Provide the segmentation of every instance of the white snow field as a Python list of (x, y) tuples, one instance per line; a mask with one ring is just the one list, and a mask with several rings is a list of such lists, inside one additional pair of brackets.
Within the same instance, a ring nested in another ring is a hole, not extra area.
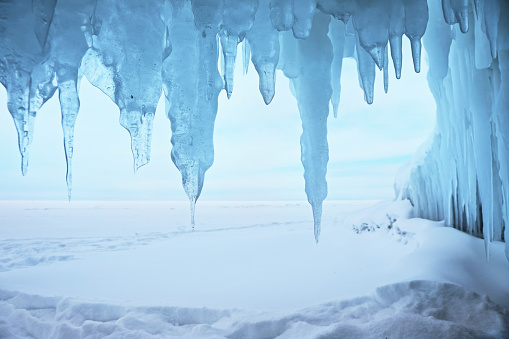
[(0, 208), (0, 338), (509, 338), (509, 265), (501, 242), (491, 243), (489, 261), (485, 259), (483, 241), (442, 224), (412, 217), (409, 201), (381, 202), (326, 202), (324, 206), (322, 236), (319, 244), (314, 243), (312, 216), (307, 202), (200, 202), (197, 210), (195, 231), (190, 230), (188, 202), (48, 202), (2, 201)]

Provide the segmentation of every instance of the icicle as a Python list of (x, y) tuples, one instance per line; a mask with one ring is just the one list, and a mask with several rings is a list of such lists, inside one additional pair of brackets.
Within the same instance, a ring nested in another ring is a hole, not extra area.
[(355, 54), (357, 39), (356, 35), (357, 35), (355, 30), (351, 21), (349, 21), (345, 26), (345, 38), (344, 47), (343, 58), (351, 58), (355, 59), (356, 58)]
[(191, 224), (192, 229), (194, 232), (195, 226), (195, 213), (196, 201), (196, 197), (192, 196), (189, 197), (190, 206)]
[(55, 92), (55, 88), (52, 84), (53, 74), (48, 58), (47, 51), (42, 49), (41, 45), (45, 45), (48, 31), (49, 23), (44, 24), (44, 20), (51, 20), (54, 8), (51, 2), (45, 3), (33, 2), (28, 0), (21, 0), (10, 2), (0, 2), (0, 30), (1, 34), (0, 43), (0, 79), (6, 88), (8, 97), (7, 103), (8, 109), (14, 121), (18, 135), (18, 145), (21, 157), (21, 173), (26, 176), (28, 167), (30, 146), (33, 138), (34, 121), (39, 109)]
[(380, 70), (383, 68), (383, 57), (384, 49), (387, 44), (389, 37), (389, 32), (391, 11), (391, 7), (382, 1), (372, 2), (367, 3), (363, 0), (358, 2), (357, 9), (353, 16), (353, 26), (357, 32), (359, 43), (370, 55)]
[(433, 80), (429, 81), (433, 93), (434, 86), (442, 82), (448, 73), (449, 69), (449, 52), (452, 40), (452, 34), (450, 26), (444, 22), (442, 15), (442, 9), (439, 3), (434, 1), (429, 3), (429, 14), (430, 18), (427, 27), (427, 33), (422, 37), (425, 44), (427, 51), (429, 66), (428, 76)]
[(454, 1), (452, 0), (442, 0), (442, 7), (444, 19), (447, 24), (452, 25), (455, 23), (457, 23), (456, 19), (455, 14), (451, 6), (451, 1)]
[(442, 0), (442, 5), (444, 18), (447, 24), (452, 25), (459, 22), (461, 32), (465, 33), (469, 30), (468, 14), (468, 10), (469, 0)]
[(54, 11), (54, 19), (51, 26), (50, 33), (51, 37), (56, 36), (60, 38), (50, 40), (51, 50), (50, 55), (55, 68), (56, 80), (59, 91), (59, 100), (61, 109), (63, 134), (64, 138), (64, 148), (67, 166), (66, 177), (69, 201), (71, 200), (72, 186), (72, 160), (73, 154), (74, 128), (77, 115), (79, 111), (80, 104), (78, 94), (78, 81), (79, 67), (83, 57), (89, 47), (87, 39), (90, 39), (91, 29), (91, 24), (90, 19), (94, 10), (95, 1), (81, 1), (79, 4), (71, 1), (59, 1)]
[(333, 48), (333, 55), (334, 57), (332, 63), (331, 76), (332, 94), (331, 101), (333, 108), (333, 113), (335, 118), (337, 118), (339, 104), (340, 100), (341, 84), (341, 77), (343, 57), (344, 53), (345, 35), (345, 24), (338, 20), (331, 20), (328, 34), (332, 44)]
[(245, 39), (242, 44), (243, 56), (243, 74), (245, 75), (248, 73), (249, 67), (250, 56), (251, 52), (249, 44), (249, 42)]
[(216, 90), (217, 58), (213, 60), (207, 56), (217, 54), (217, 41), (216, 37), (219, 29), (219, 25), (222, 19), (223, 5), (223, 0), (191, 0), (193, 14), (194, 14), (196, 28), (201, 32), (202, 38), (200, 42), (200, 48), (205, 50), (202, 51), (207, 57), (200, 59), (204, 64), (203, 66), (205, 70), (207, 86), (206, 87), (206, 95), (208, 100), (210, 100), (214, 97)]
[(316, 14), (313, 23), (309, 38), (298, 42), (300, 62), (304, 65), (301, 75), (291, 81), (297, 101), (302, 122), (303, 132), (301, 138), (301, 160), (304, 167), (305, 189), (308, 200), (313, 209), (315, 238), (318, 242), (321, 224), (321, 206), (327, 195), (327, 184), (325, 176), (327, 169), (328, 155), (327, 132), (327, 118), (329, 111), (329, 103), (332, 94), (331, 81), (331, 64), (333, 59), (331, 43), (327, 35), (330, 17), (322, 14)]
[(492, 62), (492, 52), (489, 40), (486, 33), (486, 28), (484, 18), (484, 11), (480, 9), (476, 16), (478, 18), (474, 21), (475, 61), (475, 68), (480, 69), (486, 68), (490, 66)]
[(293, 14), (294, 20), (292, 28), (293, 34), (295, 38), (300, 39), (305, 39), (309, 36), (312, 26), (314, 16), (318, 0), (294, 0), (293, 9)]
[(389, 84), (388, 71), (388, 48), (385, 48), (384, 51), (384, 57), (383, 72), (384, 88), (384, 92), (387, 93), (388, 91)]
[(421, 44), (421, 39), (426, 30), (429, 15), (428, 12), (427, 0), (405, 0), (403, 1), (405, 13), (405, 35), (410, 39), (412, 52), (412, 56), (414, 65), (414, 69), (416, 73), (420, 73)]
[(165, 30), (161, 15), (163, 11), (163, 3), (158, 0), (153, 0), (141, 2), (131, 2), (119, 0), (109, 0), (113, 3), (103, 2), (98, 2), (94, 13), (95, 21), (100, 22), (100, 30), (94, 38), (93, 46), (84, 58), (81, 69), (92, 84), (110, 96), (120, 109), (120, 124), (129, 132), (131, 139), (131, 147), (134, 161), (133, 165), (135, 171), (150, 161), (151, 131), (155, 110), (161, 94), (161, 64), (164, 54), (168, 52), (165, 42)]
[(76, 79), (71, 79), (65, 80), (61, 78), (65, 77), (61, 74), (58, 85), (59, 91), (59, 98), (62, 116), (62, 124), (64, 139), (64, 146), (67, 168), (66, 175), (66, 179), (68, 191), (68, 199), (71, 200), (72, 184), (72, 165), (73, 149), (74, 127), (80, 104), (79, 101), (76, 83)]
[[(200, 15), (193, 15), (190, 1), (178, 1), (174, 0), (172, 17), (165, 17), (173, 47), (172, 52), (165, 60), (163, 64), (163, 85), (167, 103), (167, 115), (171, 122), (172, 136), (171, 141), (173, 146), (171, 152), (172, 160), (181, 173), (183, 188), (191, 202), (191, 208), (199, 197), (203, 186), (205, 172), (212, 166), (214, 156), (213, 145), (213, 132), (215, 119), (217, 111), (217, 101), (218, 95), (223, 86), (222, 80), (217, 69), (218, 52), (216, 34), (219, 27), (219, 17), (212, 18), (207, 16), (208, 10), (204, 9)], [(212, 97), (208, 92), (212, 90)]]
[(455, 15), (460, 26), (460, 29), (462, 33), (466, 33), (469, 29), (469, 13), (468, 15), (469, 9), (468, 10), (469, 5), (469, 1), (467, 0), (452, 0), (450, 4), (454, 4), (453, 11), (454, 9)]
[(292, 33), (290, 31), (286, 31), (281, 33), (280, 34), (281, 47), (278, 68), (282, 70), (285, 76), (290, 79), (298, 77), (301, 73), (301, 65), (298, 56), (298, 40), (294, 38)]
[(294, 0), (270, 0), (270, 16), (272, 25), (279, 31), (286, 31), (292, 28), (294, 23), (293, 8), (294, 4)]
[(391, 56), (392, 59), (394, 64), (396, 78), (399, 79), (401, 78), (402, 58), (402, 37), (400, 36), (392, 36), (390, 40)]
[(504, 210), (503, 218), (504, 218), (505, 229), (504, 233), (506, 258), (509, 260), (509, 182), (509, 97), (506, 93), (509, 93), (509, 41), (508, 37), (509, 29), (509, 4), (506, 2), (500, 2), (500, 19), (505, 18), (505, 20), (500, 20), (498, 28), (500, 32), (498, 40), (498, 50), (497, 54), (498, 58), (499, 67), (498, 75), (498, 79), (501, 83), (498, 87), (498, 95), (496, 99), (496, 104), (493, 115), (497, 125), (498, 151), (498, 163), (500, 170), (501, 181), (503, 184), (502, 190), (504, 195), (504, 202), (503, 206)]
[(270, 19), (269, 4), (269, 0), (261, 0), (255, 19), (253, 26), (246, 36), (250, 46), (252, 54), (251, 58), (254, 66), (258, 73), (259, 77), (259, 88), (265, 104), (269, 104), (272, 100), (275, 94), (275, 81), (276, 77), (275, 70), (278, 63), (279, 55), (279, 40), (278, 33), (272, 25)]
[(237, 46), (244, 38), (246, 33), (252, 26), (255, 17), (255, 13), (257, 9), (258, 3), (254, 0), (241, 2), (234, 0), (226, 0), (224, 5), (222, 26), (220, 32), (220, 39), (223, 52), (225, 74), (224, 72), (224, 81), (228, 99), (230, 98), (233, 90), (233, 83), (235, 63), (237, 52)]
[(227, 34), (226, 29), (220, 33), (220, 38), (223, 54), (223, 61), (224, 77), (225, 87), (228, 99), (230, 99), (233, 90), (234, 72), (235, 62), (237, 51), (238, 37), (229, 35)]
[(315, 204), (311, 204), (314, 223), (314, 234), (315, 242), (318, 244), (321, 231), (321, 227), (322, 207), (322, 203), (313, 203)]
[(496, 58), (497, 54), (497, 41), (499, 25), (501, 7), (500, 0), (484, 0), (484, 21), (486, 29), (486, 34), (488, 38), (490, 43), (490, 47), (492, 58)]
[(30, 108), (30, 75), (23, 71), (15, 71), (16, 74), (8, 74), (10, 75), (5, 86), (7, 90), (8, 100), (8, 108), (16, 127), (18, 135), (18, 145), (21, 156), (21, 171), (23, 176), (26, 176), (28, 165), (29, 148), (32, 139), (34, 126), (34, 119), (35, 117), (29, 114)]
[(356, 49), (358, 60), (357, 64), (359, 77), (361, 81), (361, 86), (364, 92), (364, 100), (369, 104), (373, 104), (374, 94), (374, 85), (376, 73), (375, 72), (375, 63), (370, 55), (361, 47), (358, 38), (357, 40)]
[(402, 55), (402, 36), (405, 31), (405, 13), (403, 4), (401, 0), (395, 0), (390, 4), (392, 4), (391, 11), (391, 19), (389, 33), (389, 38), (391, 51), (391, 55), (393, 62), (395, 71), (395, 75), (397, 79), (401, 79)]

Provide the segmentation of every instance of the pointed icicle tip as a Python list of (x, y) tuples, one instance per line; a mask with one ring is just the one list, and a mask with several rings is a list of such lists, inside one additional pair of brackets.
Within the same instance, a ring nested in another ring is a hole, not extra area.
[(269, 63), (263, 65), (257, 70), (259, 75), (259, 90), (261, 94), (266, 105), (270, 104), (274, 97), (275, 93), (275, 65)]
[(486, 261), (489, 262), (490, 256), (490, 242), (492, 241), (485, 236), (484, 239), (485, 253), (486, 257)]
[(385, 47), (375, 46), (367, 51), (373, 59), (379, 70), (382, 70), (383, 66), (384, 51)]
[(193, 232), (195, 228), (195, 213), (196, 199), (194, 196), (190, 196), (189, 199), (190, 203), (191, 225)]
[(420, 73), (420, 69), (421, 51), (421, 40), (419, 39), (413, 39), (411, 40), (411, 44), (412, 56), (414, 65), (414, 69), (416, 73)]
[(388, 50), (386, 47), (384, 53), (383, 73), (384, 92), (387, 93), (388, 91), (389, 84), (388, 67)]
[(460, 11), (459, 12), (457, 16), (458, 18), (460, 29), (462, 33), (467, 33), (469, 29), (468, 9), (468, 6), (467, 8)]
[(268, 105), (270, 104), (273, 99), (273, 98), (275, 94), (273, 90), (267, 89), (269, 90), (266, 90), (262, 91), (262, 96), (265, 104)]
[(67, 190), (68, 195), (68, 199), (69, 203), (71, 201), (72, 193), (72, 177), (71, 166), (70, 162), (68, 162), (68, 166), (66, 178)]
[(333, 116), (336, 120), (338, 116), (338, 107), (337, 105), (333, 105)]
[(312, 210), (313, 214), (314, 228), (314, 235), (316, 244), (318, 244), (321, 230), (321, 226), (322, 208), (322, 204), (321, 202), (319, 203), (311, 203)]
[(364, 89), (364, 99), (366, 103), (370, 105), (373, 103), (374, 99), (374, 93), (373, 84), (370, 83), (362, 89)]
[(21, 171), (23, 176), (26, 176), (28, 167), (28, 156), (24, 154), (23, 153), (22, 158)]
[(133, 168), (135, 174), (139, 169), (140, 168), (148, 163), (150, 159), (149, 158), (145, 153), (142, 154), (134, 155), (134, 161)]

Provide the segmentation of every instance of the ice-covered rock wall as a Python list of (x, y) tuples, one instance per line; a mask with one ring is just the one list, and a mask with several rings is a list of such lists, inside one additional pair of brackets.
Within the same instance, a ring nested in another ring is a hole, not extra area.
[[(467, 0), (430, 0), (431, 16), (425, 0), (51, 0), (6, 0), (0, 2), (0, 82), (7, 88), (9, 109), (17, 128), (23, 175), (27, 171), (28, 157), (37, 111), (59, 89), (67, 170), (68, 195), (70, 199), (72, 179), (73, 129), (79, 109), (78, 91), (82, 75), (106, 94), (120, 109), (120, 123), (129, 131), (135, 170), (150, 160), (151, 129), (156, 106), (163, 91), (166, 99), (166, 110), (172, 129), (172, 159), (182, 175), (182, 184), (190, 200), (192, 212), (203, 187), (205, 173), (213, 162), (213, 133), (219, 92), (224, 89), (228, 97), (234, 94), (234, 70), (238, 44), (243, 43), (243, 62), (246, 70), (250, 59), (259, 76), (259, 89), (265, 103), (269, 104), (274, 96), (277, 68), (290, 79), (291, 88), (297, 100), (303, 128), (301, 144), (306, 193), (313, 210), (316, 240), (319, 236), (322, 203), (327, 195), (326, 173), (328, 160), (327, 121), (330, 104), (337, 115), (340, 96), (340, 81), (343, 58), (350, 57), (357, 61), (359, 80), (367, 104), (374, 102), (373, 89), (377, 66), (382, 73), (385, 92), (389, 83), (389, 48), (397, 79), (401, 77), (403, 34), (409, 39), (415, 71), (420, 72), (421, 40), (426, 31), (429, 17), (432, 23), (426, 36), (430, 53), (430, 85), (438, 102), (440, 114), (436, 142), (425, 160), (408, 175), (410, 184), (401, 188), (401, 196), (411, 197), (419, 213), (435, 218), (447, 217), (450, 223), (480, 230), (479, 216), (485, 207), (494, 212), (489, 217), (483, 212), (483, 226), (507, 220), (506, 200), (507, 182), (507, 164), (507, 106), (504, 95), (507, 85), (506, 44), (506, 3), (502, 0), (476, 0), (473, 5)], [(498, 240), (501, 227), (484, 227), (486, 235)], [(455, 165), (443, 165), (443, 156), (453, 159)], [(462, 33), (448, 26), (458, 22)], [(482, 109), (486, 105), (493, 108), (488, 111)], [(433, 170), (434, 166), (447, 174)]]
[[(409, 163), (402, 170), (395, 187), (400, 198), (408, 198), (412, 201), (417, 215), (434, 220), (445, 220), (446, 224), (483, 238), (489, 255), (489, 243), (494, 240), (507, 240), (509, 236), (509, 109), (509, 7), (508, 1), (478, 0), (473, 3), (463, 2), (443, 1), (442, 8), (438, 2), (430, 1), (430, 18), (427, 32), (423, 40), (429, 59), (428, 83), (437, 104), (437, 121), (435, 132)], [(509, 259), (509, 246), (505, 251)], [(451, 28), (448, 24), (459, 23)], [(446, 21), (442, 20), (442, 11)]]

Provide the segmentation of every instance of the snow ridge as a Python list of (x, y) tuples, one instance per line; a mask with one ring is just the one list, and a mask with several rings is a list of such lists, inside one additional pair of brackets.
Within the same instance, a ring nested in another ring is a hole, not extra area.
[(237, 310), (217, 310), (205, 308), (151, 307), (128, 307), (99, 303), (81, 302), (77, 300), (57, 297), (44, 297), (15, 292), (0, 290), (0, 335), (4, 338), (90, 338), (94, 337), (123, 338), (129, 337), (144, 338), (290, 338), (300, 337), (317, 338), (327, 337), (372, 338), (386, 337), (409, 338), (453, 337), (458, 338), (504, 338), (509, 334), (509, 313), (486, 297), (470, 291), (458, 285), (420, 280), (381, 286), (371, 295), (348, 300), (331, 302), (288, 313), (260, 313)]

